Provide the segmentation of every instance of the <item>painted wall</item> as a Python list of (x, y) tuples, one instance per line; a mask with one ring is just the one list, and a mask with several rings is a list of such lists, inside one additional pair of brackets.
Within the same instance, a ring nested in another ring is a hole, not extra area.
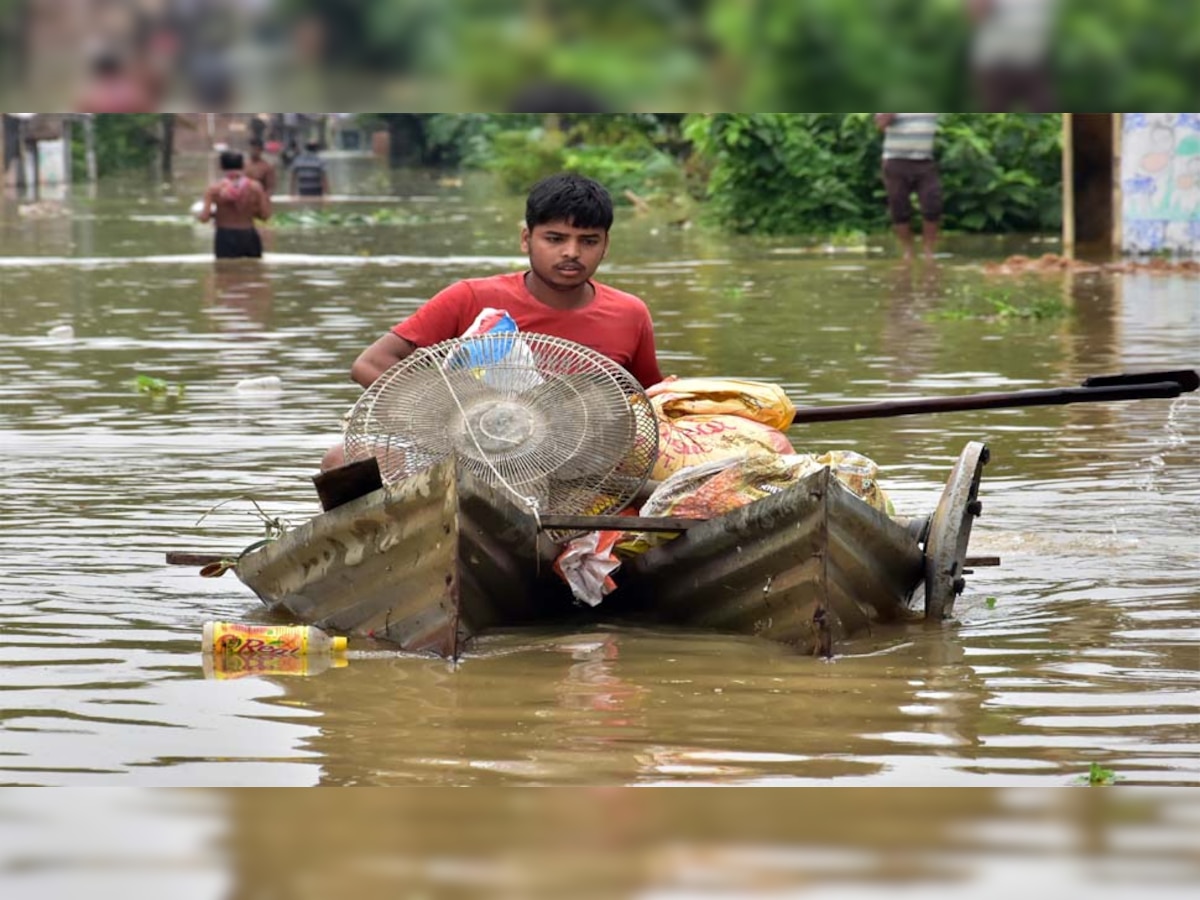
[(1125, 113), (1122, 122), (1121, 178), (1122, 192), (1122, 249), (1129, 253), (1148, 253), (1162, 251), (1200, 255), (1200, 113)]

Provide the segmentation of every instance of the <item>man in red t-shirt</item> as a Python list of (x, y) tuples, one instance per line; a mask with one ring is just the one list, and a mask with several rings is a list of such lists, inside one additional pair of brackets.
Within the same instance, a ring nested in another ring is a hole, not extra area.
[[(591, 280), (607, 251), (614, 209), (608, 192), (596, 181), (566, 172), (543, 179), (530, 190), (520, 240), (522, 251), (529, 255), (528, 271), (460, 281), (446, 288), (360, 354), (351, 369), (351, 378), (366, 389), (384, 372), (419, 348), (461, 336), (487, 307), (508, 311), (521, 331), (553, 335), (588, 346), (622, 366), (646, 388), (661, 381), (649, 311), (639, 298)], [(343, 464), (342, 447), (334, 447), (321, 462), (323, 471)]]

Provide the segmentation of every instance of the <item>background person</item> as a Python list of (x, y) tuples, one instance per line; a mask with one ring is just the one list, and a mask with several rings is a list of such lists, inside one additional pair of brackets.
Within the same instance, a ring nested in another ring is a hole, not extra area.
[(223, 178), (207, 187), (197, 217), (203, 224), (211, 220), (215, 223), (214, 252), (215, 258), (262, 258), (262, 242), (255, 225), (255, 219), (268, 220), (271, 214), (270, 199), (259, 183), (244, 173), (242, 153), (227, 150), (219, 155)]
[(324, 163), (317, 154), (319, 144), (313, 140), (305, 144), (304, 151), (291, 162), (291, 194), (303, 197), (320, 197), (330, 193), (328, 177)]
[(264, 142), (259, 138), (254, 138), (249, 143), (249, 159), (245, 165), (245, 174), (260, 183), (268, 197), (273, 196), (277, 182), (277, 177), (274, 165), (263, 156)]
[(936, 244), (943, 207), (941, 184), (934, 152), (938, 113), (875, 113), (875, 123), (884, 133), (882, 171), (889, 213), (894, 231), (902, 246), (904, 259), (911, 260), (913, 252), (912, 212), (911, 195), (916, 192), (922, 219), (922, 246), (925, 259), (932, 260)]

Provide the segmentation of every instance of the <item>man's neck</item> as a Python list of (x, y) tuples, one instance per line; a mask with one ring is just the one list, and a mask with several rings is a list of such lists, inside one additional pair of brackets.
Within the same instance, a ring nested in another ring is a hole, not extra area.
[(524, 284), (528, 292), (540, 302), (554, 309), (567, 310), (582, 307), (591, 301), (595, 295), (595, 289), (590, 280), (574, 288), (563, 290), (556, 289), (537, 276), (533, 271), (529, 269), (524, 276)]

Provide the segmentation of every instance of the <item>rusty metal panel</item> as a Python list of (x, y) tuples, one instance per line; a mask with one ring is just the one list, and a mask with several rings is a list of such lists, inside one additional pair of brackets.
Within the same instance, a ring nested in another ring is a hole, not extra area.
[(238, 575), (268, 606), (288, 612), (301, 621), (345, 633), (360, 634), (395, 643), (405, 649), (456, 657), (474, 633), (491, 626), (546, 621), (573, 608), (563, 600), (550, 568), (553, 555), (545, 537), (539, 537), (536, 519), (505, 493), (491, 487), (448, 459), (418, 474), (318, 516), (239, 561)]
[(430, 650), (449, 657), (456, 652), (458, 611), (457, 575), (457, 499), (454, 463), (450, 461), (433, 466), (416, 476), (319, 515), (270, 544), (243, 557), (237, 568), (238, 576), (271, 608), (284, 610), (301, 621), (343, 632), (367, 635), (394, 642), (409, 650)]
[(537, 519), (506, 492), (496, 489), (464, 470), (457, 475), (458, 513), (460, 611), (459, 636), (460, 646), (473, 635), (488, 628), (508, 625), (547, 624), (575, 612), (568, 590), (551, 569), (557, 549), (550, 540), (539, 532)]
[(897, 616), (922, 576), (922, 552), (910, 532), (852, 494), (825, 468), (794, 487), (692, 528), (688, 533), (630, 563), (622, 589), (629, 592), (629, 611), (675, 624), (758, 635), (812, 650), (819, 636), (812, 616), (821, 607), (835, 638), (856, 634), (875, 620)]

